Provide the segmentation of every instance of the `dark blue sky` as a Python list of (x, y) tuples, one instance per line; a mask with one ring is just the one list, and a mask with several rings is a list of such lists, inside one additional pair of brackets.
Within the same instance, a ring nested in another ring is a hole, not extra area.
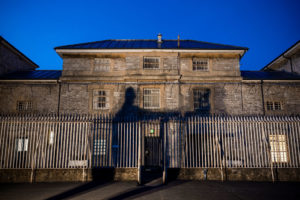
[(228, 0), (217, 1), (201, 0), (144, 1), (140, 0), (134, 1), (126, 0), (116, 1), (86, 0), (78, 1), (74, 0), (70, 1), (56, 0), (47, 1), (39, 0), (0, 0), (0, 35), (40, 66), (40, 69), (62, 69), (62, 61), (53, 48), (57, 46), (108, 39), (156, 39), (157, 33), (162, 33), (164, 39), (176, 39), (178, 34), (184, 39), (190, 39), (248, 47), (248, 51), (241, 61), (241, 70), (257, 70), (263, 67), (300, 39), (300, 0), (240, 0), (236, 1)]

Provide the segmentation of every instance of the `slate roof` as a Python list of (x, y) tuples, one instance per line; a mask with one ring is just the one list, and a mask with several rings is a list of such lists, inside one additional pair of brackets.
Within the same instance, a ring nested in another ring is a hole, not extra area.
[(54, 80), (58, 80), (62, 73), (62, 70), (33, 70), (35, 71), (30, 71), (16, 72), (8, 74), (6, 74), (0, 77), (0, 80)]
[(111, 49), (195, 49), (218, 50), (247, 50), (249, 48), (236, 46), (219, 44), (200, 41), (192, 40), (180, 40), (180, 47), (178, 47), (178, 40), (164, 40), (159, 46), (157, 40), (104, 40), (100, 41), (69, 45), (56, 47), (55, 49)]
[(300, 75), (293, 74), (288, 72), (278, 71), (241, 71), (241, 76), (242, 76), (244, 80), (300, 80)]

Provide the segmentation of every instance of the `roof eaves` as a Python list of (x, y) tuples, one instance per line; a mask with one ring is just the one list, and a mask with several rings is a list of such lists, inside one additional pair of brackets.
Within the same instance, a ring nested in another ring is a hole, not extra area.
[(300, 44), (300, 40), (297, 41), (297, 42), (281, 54), (274, 59), (261, 69), (259, 70), (263, 71), (267, 68), (273, 63), (289, 51), (299, 44)]

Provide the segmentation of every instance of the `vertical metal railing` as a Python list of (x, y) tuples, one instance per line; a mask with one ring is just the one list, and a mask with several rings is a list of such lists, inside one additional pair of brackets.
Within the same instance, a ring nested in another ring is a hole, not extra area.
[(296, 168), (300, 167), (300, 116), (191, 116), (187, 117), (164, 115), (157, 117), (142, 117), (116, 118), (112, 115), (2, 115), (0, 119), (0, 168), (4, 169), (23, 168), (29, 169), (54, 168), (95, 168), (102, 167), (135, 168), (140, 167), (145, 164), (144, 141), (148, 136), (161, 141), (163, 152), (157, 151), (157, 157), (150, 158), (155, 162), (162, 160), (163, 166), (169, 168)]

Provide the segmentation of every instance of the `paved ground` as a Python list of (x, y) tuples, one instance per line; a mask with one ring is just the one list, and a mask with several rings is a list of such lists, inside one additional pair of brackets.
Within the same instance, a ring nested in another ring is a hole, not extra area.
[(55, 199), (108, 199), (112, 200), (119, 199), (149, 199), (153, 200), (164, 199), (169, 199), (173, 200), (182, 199), (186, 200), (195, 199), (218, 199), (216, 200), (227, 199), (233, 200), (238, 199), (252, 199), (256, 200), (263, 199), (300, 199), (300, 183), (280, 182), (282, 183), (249, 182), (231, 182), (193, 181), (173, 181), (166, 185), (154, 185), (137, 186), (135, 182), (119, 182), (97, 183), (49, 183), (27, 184), (0, 184), (0, 199), (28, 199), (32, 200), (39, 199), (46, 199), (50, 200)]

